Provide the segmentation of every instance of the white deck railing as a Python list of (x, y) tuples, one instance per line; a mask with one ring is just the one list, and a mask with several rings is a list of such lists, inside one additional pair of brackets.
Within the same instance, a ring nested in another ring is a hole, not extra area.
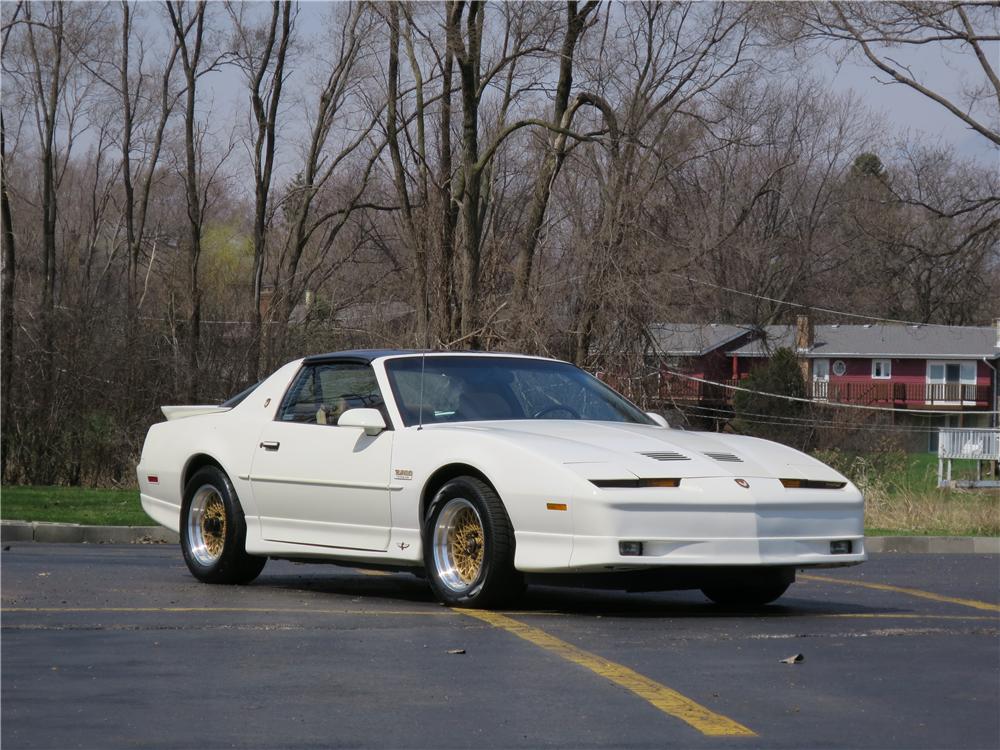
[(1000, 460), (1000, 429), (950, 428), (941, 428), (939, 432), (938, 454), (940, 459)]

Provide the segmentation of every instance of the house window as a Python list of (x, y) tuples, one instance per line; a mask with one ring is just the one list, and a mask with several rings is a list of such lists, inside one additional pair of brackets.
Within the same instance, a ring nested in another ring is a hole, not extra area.
[(847, 373), (847, 368), (846, 363), (842, 360), (836, 360), (833, 364), (832, 368), (833, 374), (839, 377), (843, 377)]
[(829, 359), (818, 359), (813, 359), (813, 380), (820, 381), (828, 381), (830, 373), (830, 363)]
[(872, 361), (872, 378), (877, 379), (887, 379), (891, 378), (891, 360), (885, 359), (876, 359)]
[(976, 362), (932, 361), (927, 364), (927, 403), (939, 402), (944, 403), (956, 403), (967, 402), (974, 403), (976, 399)]

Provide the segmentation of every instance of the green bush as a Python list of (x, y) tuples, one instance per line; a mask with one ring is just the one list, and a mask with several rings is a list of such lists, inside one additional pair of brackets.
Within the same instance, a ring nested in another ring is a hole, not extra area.
[(811, 415), (810, 405), (803, 401), (790, 400), (781, 396), (806, 399), (806, 390), (799, 363), (794, 353), (788, 349), (779, 349), (770, 358), (767, 363), (755, 369), (741, 384), (748, 391), (736, 391), (734, 398), (735, 419), (734, 427), (740, 432), (790, 445), (804, 450), (810, 448), (815, 430), (808, 422)]

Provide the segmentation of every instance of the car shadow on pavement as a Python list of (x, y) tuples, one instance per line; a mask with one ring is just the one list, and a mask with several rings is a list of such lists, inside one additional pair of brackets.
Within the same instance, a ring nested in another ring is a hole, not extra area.
[(794, 587), (780, 599), (771, 604), (760, 607), (730, 607), (717, 605), (709, 601), (698, 591), (632, 592), (535, 586), (528, 589), (523, 597), (508, 609), (529, 613), (555, 612), (569, 614), (631, 618), (740, 618), (751, 617), (771, 619), (820, 616), (906, 613), (911, 610), (882, 606), (872, 607), (859, 602), (833, 598), (825, 599), (797, 597)]
[[(816, 589), (809, 590), (810, 597), (797, 597), (794, 587), (777, 602), (758, 608), (726, 607), (711, 603), (697, 591), (635, 592), (534, 585), (528, 587), (521, 597), (500, 610), (508, 613), (539, 614), (547, 613), (628, 618), (756, 618), (773, 619), (824, 616), (852, 616), (903, 614), (913, 610), (882, 605), (875, 607), (852, 600), (815, 597)], [(375, 574), (352, 569), (325, 569), (314, 566), (302, 566), (302, 574), (265, 574), (253, 585), (277, 589), (351, 597), (424, 604), (433, 607), (439, 606), (425, 581), (409, 573)]]
[[(353, 570), (325, 570), (317, 566), (303, 566), (303, 574), (285, 574), (267, 575), (266, 571), (256, 582), (256, 586), (287, 590), (306, 591), (313, 593), (353, 597), (369, 597), (410, 602), (421, 602), (432, 606), (436, 603), (427, 583), (411, 574), (401, 573), (386, 575), (374, 575)], [(304, 572), (311, 569), (318, 572)]]

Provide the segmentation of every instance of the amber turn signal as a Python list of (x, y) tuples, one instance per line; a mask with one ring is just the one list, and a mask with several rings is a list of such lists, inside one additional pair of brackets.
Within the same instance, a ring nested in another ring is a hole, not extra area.
[(638, 488), (661, 487), (678, 487), (682, 479), (676, 478), (642, 478), (639, 479), (589, 480), (596, 486), (602, 488)]
[(846, 482), (783, 478), (779, 480), (785, 488), (818, 489), (840, 489), (846, 486)]

